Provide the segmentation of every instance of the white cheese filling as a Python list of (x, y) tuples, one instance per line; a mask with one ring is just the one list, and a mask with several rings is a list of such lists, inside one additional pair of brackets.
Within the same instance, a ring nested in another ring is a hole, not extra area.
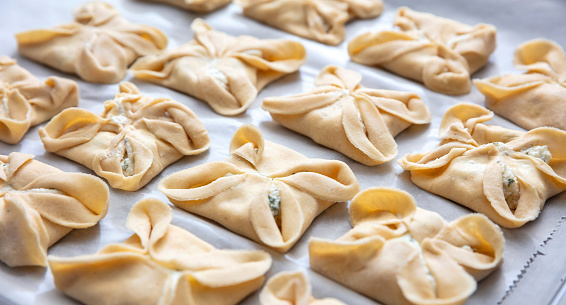
[(540, 159), (546, 163), (547, 163), (551, 160), (552, 156), (552, 155), (548, 149), (548, 145), (536, 145), (538, 146), (526, 147), (521, 150), (521, 153)]
[(3, 97), (0, 106), (2, 113), (6, 115), (7, 116), (9, 116), (9, 114), (8, 99), (5, 97)]
[(272, 184), (268, 194), (269, 206), (271, 212), (274, 217), (280, 215), (280, 194), (278, 188), (273, 184)]
[(218, 58), (217, 60), (216, 58), (211, 61), (208, 64), (207, 68), (208, 72), (216, 82), (220, 84), (225, 90), (228, 90), (229, 86), (228, 85), (228, 80), (226, 76), (226, 75), (216, 68), (217, 62), (218, 64)]
[(124, 176), (125, 176), (129, 177), (134, 175), (135, 162), (134, 159), (134, 152), (130, 143), (127, 139), (124, 139), (125, 147), (126, 149), (124, 157), (121, 162), (121, 165)]
[(422, 262), (425, 269), (427, 279), (431, 285), (434, 292), (436, 293), (437, 286), (436, 281), (430, 270), (426, 264), (426, 261), (425, 261), (420, 243), (413, 238), (412, 237), (410, 233), (407, 233), (397, 238), (399, 238), (405, 240), (409, 243), (410, 246), (418, 250), (419, 254), (419, 256)]
[[(520, 190), (518, 180), (508, 165), (500, 159), (496, 162), (501, 166), (503, 192), (507, 203), (511, 210), (516, 210), (520, 196)], [(520, 153), (536, 158), (540, 159), (546, 163), (547, 163), (551, 160), (552, 156), (546, 145), (538, 145), (523, 148)], [(507, 156), (515, 152), (509, 148), (502, 142), (494, 142), (493, 144), (498, 148), (502, 155)]]
[(119, 114), (118, 115), (114, 115), (110, 118), (113, 123), (122, 125), (126, 124), (130, 122), (130, 119), (125, 115), (126, 113), (123, 103), (123, 97), (120, 97), (114, 100), (114, 104), (116, 105), (119, 112)]
[(511, 169), (507, 164), (500, 160), (496, 162), (501, 166), (502, 180), (503, 191), (506, 201), (509, 206), (510, 210), (516, 210), (518, 203), (520, 190), (519, 189), (519, 184), (517, 178), (513, 173)]

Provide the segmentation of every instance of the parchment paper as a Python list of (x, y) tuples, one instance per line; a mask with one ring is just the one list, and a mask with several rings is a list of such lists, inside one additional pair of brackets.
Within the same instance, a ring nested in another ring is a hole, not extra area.
[[(170, 166), (138, 192), (111, 190), (109, 214), (95, 227), (73, 231), (49, 249), (49, 255), (70, 256), (94, 253), (108, 243), (121, 242), (132, 234), (125, 226), (126, 218), (132, 204), (145, 197), (155, 197), (167, 202), (166, 197), (156, 190), (159, 179), (183, 169), (226, 158), (231, 137), (240, 124), (253, 123), (261, 129), (266, 139), (290, 147), (312, 158), (338, 159), (347, 163), (354, 171), (362, 189), (374, 186), (396, 187), (407, 191), (415, 197), (419, 206), (437, 212), (450, 221), (472, 211), (421, 189), (411, 183), (409, 175), (396, 164), (397, 159), (408, 153), (429, 151), (438, 144), (438, 129), (441, 117), (450, 106), (463, 101), (484, 105), (484, 97), (473, 87), (471, 94), (455, 97), (434, 93), (420, 84), (381, 70), (356, 64), (350, 61), (346, 50), (348, 41), (359, 34), (373, 30), (391, 28), (395, 9), (404, 5), (471, 24), (490, 23), (498, 28), (498, 46), (488, 65), (473, 76), (479, 78), (516, 72), (512, 64), (512, 53), (520, 43), (538, 37), (550, 38), (566, 48), (566, 2), (558, 0), (552, 1), (508, 0), (444, 1), (440, 0), (386, 1), (383, 15), (373, 20), (354, 21), (347, 25), (346, 41), (335, 48), (295, 36), (261, 24), (243, 16), (240, 7), (234, 4), (207, 15), (196, 15), (168, 5), (132, 0), (110, 1), (129, 21), (151, 25), (164, 31), (169, 38), (169, 47), (176, 47), (194, 38), (189, 26), (194, 18), (201, 17), (218, 30), (234, 35), (250, 35), (265, 39), (282, 38), (298, 40), (304, 44), (308, 53), (307, 63), (297, 73), (284, 77), (265, 88), (246, 113), (235, 117), (224, 117), (214, 113), (206, 103), (172, 90), (136, 80), (130, 74), (124, 79), (134, 82), (144, 94), (155, 97), (167, 97), (188, 105), (203, 121), (209, 133), (212, 145), (208, 151), (197, 156), (186, 157)], [(425, 126), (413, 126), (398, 136), (399, 154), (394, 161), (375, 167), (367, 167), (349, 159), (339, 153), (316, 144), (308, 138), (286, 129), (271, 120), (269, 114), (260, 108), (264, 97), (300, 93), (314, 87), (313, 80), (320, 70), (330, 63), (360, 71), (363, 76), (362, 84), (367, 87), (412, 91), (422, 96), (433, 114), (432, 124)], [(287, 254), (279, 254), (231, 232), (217, 224), (174, 207), (173, 224), (186, 229), (218, 248), (243, 249), (261, 249), (269, 252), (274, 260), (268, 277), (282, 270), (305, 270), (312, 281), (314, 297), (336, 297), (350, 304), (376, 304), (378, 303), (308, 269), (308, 241), (311, 236), (337, 239), (351, 228), (346, 203), (338, 203), (319, 216), (296, 245)], [(518, 229), (503, 229), (506, 239), (505, 259), (502, 267), (478, 284), (478, 291), (469, 299), (468, 304), (493, 304), (515, 300), (511, 304), (536, 304), (537, 280), (510, 290), (521, 274), (522, 280), (529, 277), (527, 262), (535, 260), (539, 251), (561, 251), (554, 257), (563, 261), (566, 257), (563, 247), (545, 248), (543, 243), (557, 226), (561, 225), (560, 218), (566, 214), (566, 193), (550, 199), (538, 219)], [(104, 101), (113, 98), (119, 86), (87, 83), (72, 75), (65, 74), (18, 56), (14, 34), (25, 30), (55, 26), (72, 20), (72, 10), (85, 1), (60, 0), (56, 1), (0, 0), (0, 54), (15, 57), (21, 65), (42, 79), (54, 75), (71, 78), (79, 83), (81, 97), (79, 106), (101, 114)], [(55, 290), (49, 269), (33, 267), (9, 268), (0, 262), (0, 303), (31, 304), (74, 304), (78, 303)], [(31, 128), (20, 144), (14, 145), (0, 144), (0, 153), (5, 154), (15, 151), (36, 154), (36, 159), (66, 171), (93, 173), (85, 167), (57, 155), (45, 152), (37, 134), (38, 127)], [(547, 290), (558, 291), (564, 268), (547, 268), (556, 281), (546, 281)], [(520, 128), (497, 116), (490, 123), (516, 129)], [(241, 303), (246, 305), (259, 303), (257, 291)]]

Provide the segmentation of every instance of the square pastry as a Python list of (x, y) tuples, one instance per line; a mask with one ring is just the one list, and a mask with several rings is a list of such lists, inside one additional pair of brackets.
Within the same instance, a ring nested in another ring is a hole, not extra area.
[(179, 47), (167, 50), (159, 54), (144, 57), (135, 62), (131, 69), (135, 77), (183, 92), (207, 102), (213, 110), (222, 115), (236, 115), (245, 111), (255, 99), (258, 93), (269, 83), (287, 74), (297, 71), (306, 59), (306, 51), (300, 43), (293, 41), (280, 39), (262, 40), (249, 36), (243, 36), (233, 37), (221, 32), (216, 31), (201, 19), (196, 19), (191, 26), (194, 32), (195, 39)]
[(84, 109), (76, 108), (68, 109), (55, 117), (45, 126), (39, 130), (40, 137), (46, 150), (68, 158), (91, 169), (98, 175), (106, 179), (112, 187), (129, 191), (139, 190), (166, 167), (186, 155), (195, 155), (207, 150), (210, 144), (208, 133), (200, 119), (188, 107), (169, 99), (144, 97), (133, 83), (121, 82), (120, 91), (113, 100), (105, 102), (105, 110), (100, 116)]
[(540, 127), (548, 126), (566, 130), (566, 56), (563, 49), (552, 41), (541, 39), (535, 39), (520, 45), (515, 52), (514, 61), (516, 67), (527, 72), (523, 74), (510, 74), (482, 79), (474, 80), (476, 87), (486, 97), (485, 102), (487, 108), (528, 130)]
[(19, 52), (29, 58), (52, 67), (61, 71), (76, 74), (85, 81), (101, 83), (116, 83), (122, 80), (126, 74), (128, 66), (139, 57), (156, 53), (166, 48), (167, 44), (167, 37), (159, 30), (148, 25), (133, 24), (122, 18), (117, 10), (109, 4), (102, 2), (88, 2), (78, 7), (74, 12), (75, 21), (52, 28), (33, 30), (16, 34)]
[(15, 60), (6, 56), (0, 56), (0, 140), (9, 144), (15, 144), (19, 142), (30, 128), (50, 119), (64, 109), (78, 105), (79, 97), (78, 87), (75, 81), (53, 76), (47, 78), (43, 83), (32, 74), (17, 64)]
[(8, 156), (0, 155), (0, 261), (11, 267), (24, 266), (47, 266), (47, 249), (74, 229), (79, 229), (91, 227), (97, 224), (99, 220), (105, 217), (108, 209), (109, 195), (108, 186), (100, 179), (89, 174), (64, 172), (54, 167), (35, 160), (33, 155), (15, 152)]
[(295, 244), (317, 216), (334, 203), (348, 201), (359, 191), (359, 185), (352, 171), (344, 162), (318, 159), (310, 159), (288, 148), (269, 141), (265, 141), (259, 129), (252, 125), (244, 125), (237, 130), (230, 144), (230, 157), (223, 161), (218, 161), (198, 166), (175, 173), (161, 180), (159, 184), (159, 190), (166, 195), (173, 204), (185, 210), (215, 221), (232, 231), (280, 252), (286, 252)]
[(242, 6), (244, 15), (263, 23), (293, 34), (323, 43), (331, 45), (338, 45), (345, 39), (345, 24), (352, 19), (367, 19), (376, 17), (380, 15), (383, 9), (383, 0), (236, 0), (236, 2)]
[(430, 89), (445, 94), (464, 94), (469, 92), (471, 87), (470, 75), (485, 65), (490, 55), (496, 49), (496, 30), (494, 26), (486, 24), (480, 24), (472, 26), (449, 19), (435, 16), (431, 14), (414, 11), (406, 7), (402, 7), (397, 10), (394, 25), (401, 29), (397, 31), (384, 31), (359, 35), (349, 42), (348, 49), (352, 61), (371, 66), (378, 66), (404, 77), (420, 82)]
[(398, 161), (402, 168), (411, 172), (411, 180), (418, 186), (430, 192), (454, 201), (486, 216), (503, 227), (512, 228), (519, 227), (537, 218), (548, 198), (566, 190), (566, 131), (548, 127), (540, 127), (527, 132), (518, 131), (482, 123), (493, 118), (493, 112), (474, 104), (463, 103), (452, 107), (444, 114), (439, 133), (442, 140), (438, 148), (426, 153), (408, 154)]
[(273, 97), (264, 99), (262, 108), (268, 111), (275, 121), (292, 130), (312, 138), (315, 142), (340, 152), (349, 157), (365, 165), (372, 166), (392, 160), (397, 154), (397, 146), (394, 137), (413, 124), (426, 124), (430, 122), (431, 118), (430, 112), (423, 100), (415, 93), (398, 91), (366, 88), (361, 85), (361, 75), (357, 72), (334, 66), (326, 66), (315, 79), (316, 88), (307, 93), (281, 97)]
[(49, 257), (49, 264), (56, 288), (69, 296), (86, 304), (126, 304), (149, 305), (161, 304), (222, 305), (235, 305), (262, 285), (265, 273), (269, 270), (272, 260), (268, 253), (261, 251), (227, 250), (217, 249), (182, 228), (170, 224), (172, 219), (172, 210), (168, 205), (154, 198), (148, 198), (134, 204), (128, 216), (127, 225), (135, 234), (123, 242), (107, 245), (95, 254), (72, 257)]
[(476, 282), (484, 278), (502, 264), (505, 241), (502, 230), (486, 217), (480, 214), (466, 215), (448, 223), (437, 213), (418, 208), (413, 197), (404, 191), (386, 188), (371, 188), (359, 193), (352, 201), (350, 209), (351, 230), (335, 241), (312, 237), (309, 244), (310, 265), (311, 269), (371, 298), (388, 305), (429, 304), (464, 304), (477, 288)]

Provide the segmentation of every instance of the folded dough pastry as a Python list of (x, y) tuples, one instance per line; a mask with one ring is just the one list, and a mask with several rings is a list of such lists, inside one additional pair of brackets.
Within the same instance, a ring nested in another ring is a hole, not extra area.
[(411, 171), (411, 180), (419, 187), (463, 205), (477, 212), (482, 213), (500, 225), (509, 228), (516, 228), (537, 218), (548, 198), (566, 190), (566, 132), (555, 128), (543, 127), (526, 132), (510, 130), (498, 126), (482, 124), (494, 117), (492, 112), (478, 105), (463, 103), (452, 107), (445, 114), (440, 127), (440, 136), (442, 140), (439, 147), (428, 153), (408, 154), (397, 162), (406, 170)]
[(318, 215), (336, 202), (348, 201), (359, 191), (359, 185), (351, 169), (343, 162), (318, 159), (310, 159), (288, 148), (265, 140), (258, 128), (252, 125), (245, 125), (237, 130), (230, 144), (230, 157), (223, 161), (212, 162), (175, 173), (161, 180), (158, 187), (160, 191), (166, 195), (173, 204), (183, 209), (215, 221), (234, 232), (281, 252), (286, 252), (294, 245)]
[(162, 2), (177, 6), (184, 9), (191, 11), (199, 12), (201, 13), (210, 12), (226, 5), (230, 3), (233, 0), (149, 0), (156, 2)]
[(326, 66), (315, 79), (316, 88), (307, 93), (290, 96), (264, 99), (262, 108), (270, 112), (273, 119), (287, 128), (312, 138), (315, 142), (338, 151), (359, 162), (369, 166), (377, 165), (392, 160), (397, 154), (397, 146), (394, 137), (412, 124), (425, 124), (430, 122), (431, 116), (427, 106), (417, 94), (407, 92), (373, 89), (366, 88), (360, 85), (361, 75), (354, 71), (334, 66)]
[(436, 305), (463, 304), (476, 289), (476, 282), (487, 276), (502, 263), (505, 239), (499, 227), (481, 214), (467, 215), (448, 223), (437, 213), (418, 208), (413, 197), (404, 191), (386, 188), (371, 188), (356, 195), (350, 206), (350, 217), (353, 228), (343, 236), (335, 241), (317, 238), (312, 238), (309, 243), (310, 265), (312, 269), (350, 288), (387, 305), (408, 304), (423, 304)]
[(247, 16), (254, 19), (287, 32), (323, 43), (331, 45), (337, 45), (343, 41), (345, 37), (345, 24), (352, 19), (364, 19), (377, 17), (381, 14), (383, 7), (383, 0), (237, 0), (236, 2), (243, 7), (243, 13)]
[(62, 110), (69, 107), (77, 106), (79, 97), (77, 84), (73, 81), (53, 76), (47, 78), (43, 83), (29, 72), (17, 64), (15, 60), (6, 56), (0, 56), (0, 140), (9, 144), (14, 144), (20, 141), (30, 127), (37, 125), (49, 119)]
[(49, 29), (33, 30), (16, 34), (19, 52), (26, 57), (65, 72), (76, 74), (83, 79), (90, 82), (109, 83), (116, 83), (123, 79), (130, 64), (139, 57), (156, 53), (167, 46), (167, 37), (158, 29), (145, 25), (133, 24), (120, 17), (119, 12), (110, 5), (103, 2), (90, 2), (80, 6), (74, 11), (75, 21)]
[(311, 286), (305, 274), (297, 271), (298, 272), (281, 272), (271, 277), (265, 285), (260, 294), (260, 303), (263, 305), (345, 305), (345, 303), (333, 298), (317, 299), (313, 298), (311, 292)]
[(11, 267), (24, 266), (47, 266), (47, 249), (73, 229), (87, 228), (96, 225), (100, 219), (105, 217), (108, 209), (109, 193), (107, 185), (100, 179), (94, 176), (81, 173), (68, 173), (46, 164), (35, 160), (33, 155), (15, 152), (7, 156), (0, 154), (0, 261)]
[(486, 105), (489, 109), (528, 130), (545, 126), (555, 127), (566, 131), (566, 56), (563, 49), (554, 42), (542, 39), (535, 39), (522, 44), (515, 52), (514, 61), (517, 68), (527, 70), (526, 74), (509, 74), (502, 76), (479, 80), (474, 80), (475, 85), (486, 97)]
[(375, 65), (407, 78), (421, 82), (430, 89), (445, 94), (464, 94), (469, 92), (471, 87), (470, 75), (485, 65), (496, 46), (496, 30), (494, 26), (486, 24), (480, 24), (473, 26), (460, 23), (453, 20), (435, 16), (431, 14), (418, 12), (402, 7), (397, 10), (394, 25), (400, 28), (400, 31), (383, 31), (375, 33), (365, 33), (355, 38), (349, 42), (348, 51), (352, 60), (365, 65)]
[(166, 167), (186, 155), (195, 155), (207, 150), (210, 144), (207, 131), (199, 118), (187, 107), (175, 101), (161, 98), (155, 99), (141, 95), (137, 87), (130, 82), (121, 82), (120, 91), (113, 100), (105, 101), (105, 110), (100, 116), (80, 108), (67, 109), (55, 117), (44, 127), (39, 130), (40, 137), (46, 150), (58, 154), (81, 164), (91, 169), (98, 175), (106, 179), (112, 187), (129, 191), (139, 190)]
[(249, 36), (232, 37), (224, 33), (215, 31), (201, 19), (197, 19), (191, 24), (196, 39), (177, 48), (167, 50), (157, 55), (147, 56), (135, 62), (131, 70), (136, 77), (142, 79), (181, 91), (205, 101), (218, 113), (224, 115), (236, 115), (244, 112), (255, 99), (259, 91), (268, 84), (281, 76), (297, 71), (306, 59), (306, 51), (300, 43), (294, 41), (278, 39), (272, 40), (262, 40)]
[(168, 205), (156, 199), (144, 199), (133, 206), (128, 216), (127, 227), (136, 233), (122, 243), (107, 245), (95, 254), (66, 258), (49, 256), (49, 264), (56, 288), (69, 296), (87, 304), (110, 304), (167, 305), (180, 304), (203, 305), (230, 305), (235, 304), (260, 287), (264, 280), (264, 275), (271, 266), (271, 256), (263, 251), (224, 250), (217, 249), (182, 228), (171, 225), (172, 211)]

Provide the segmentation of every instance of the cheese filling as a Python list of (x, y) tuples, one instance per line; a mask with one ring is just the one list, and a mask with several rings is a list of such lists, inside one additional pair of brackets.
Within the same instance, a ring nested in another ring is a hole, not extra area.
[(0, 108), (2, 112), (5, 116), (9, 116), (9, 114), (8, 99), (5, 97), (3, 97), (1, 101)]
[(407, 241), (411, 247), (418, 250), (420, 259), (423, 263), (423, 265), (425, 269), (426, 274), (426, 278), (429, 282), (431, 285), (434, 292), (436, 293), (437, 288), (437, 284), (435, 279), (427, 265), (423, 255), (422, 248), (419, 242), (417, 241), (413, 238), (412, 237), (410, 233), (407, 233), (397, 238), (399, 238)]
[(125, 147), (125, 154), (121, 162), (121, 165), (124, 176), (125, 176), (129, 177), (134, 175), (135, 162), (134, 159), (134, 152), (132, 147), (130, 143), (127, 139), (124, 139)]
[(548, 145), (536, 145), (538, 146), (526, 147), (521, 150), (521, 153), (537, 158), (541, 159), (543, 161), (548, 164), (552, 157), (552, 155), (548, 149)]
[(119, 114), (118, 115), (114, 115), (110, 118), (113, 123), (122, 125), (126, 124), (130, 122), (130, 119), (125, 115), (126, 113), (123, 103), (123, 99), (124, 98), (120, 97), (114, 100), (114, 104), (116, 105), (119, 112)]
[(268, 193), (269, 207), (273, 216), (275, 217), (280, 215), (280, 194), (278, 189), (273, 183)]
[(511, 169), (507, 164), (500, 160), (496, 162), (501, 166), (502, 180), (503, 191), (506, 201), (509, 206), (510, 210), (515, 210), (517, 208), (518, 202), (520, 195), (519, 184), (517, 178), (513, 173)]
[(209, 62), (209, 63), (207, 67), (208, 72), (212, 78), (226, 90), (228, 90), (229, 86), (228, 84), (228, 80), (225, 74), (220, 71), (220, 70), (216, 68), (217, 62), (218, 64), (218, 58), (217, 60), (216, 58)]

